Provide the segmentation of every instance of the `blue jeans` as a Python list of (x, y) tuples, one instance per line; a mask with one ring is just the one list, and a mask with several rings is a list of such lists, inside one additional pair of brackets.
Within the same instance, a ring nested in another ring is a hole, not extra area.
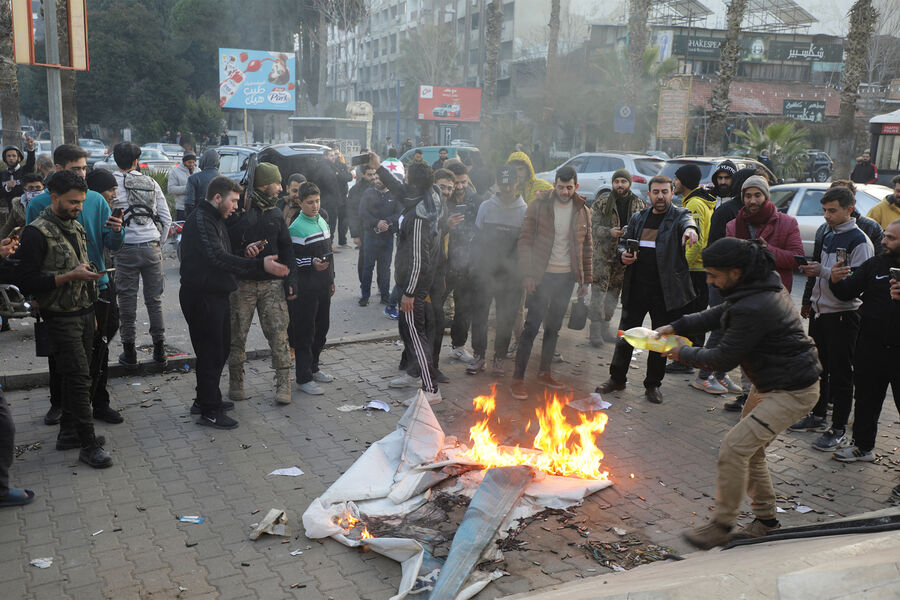
[(539, 370), (549, 372), (555, 351), (559, 332), (571, 299), (575, 281), (571, 272), (565, 273), (545, 273), (541, 281), (531, 295), (527, 296), (526, 303), (527, 312), (524, 328), (519, 340), (515, 361), (515, 368), (513, 379), (523, 380), (535, 338), (542, 324), (544, 329)]
[(390, 272), (393, 249), (393, 235), (377, 235), (373, 232), (365, 232), (363, 243), (364, 264), (361, 281), (361, 297), (366, 298), (370, 297), (373, 274), (377, 263), (377, 284), (381, 297), (387, 299), (390, 293)]

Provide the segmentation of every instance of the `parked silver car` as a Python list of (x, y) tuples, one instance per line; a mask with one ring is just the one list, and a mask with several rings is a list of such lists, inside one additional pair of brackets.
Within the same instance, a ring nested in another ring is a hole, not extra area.
[(87, 159), (88, 167), (92, 168), (95, 163), (106, 158), (109, 153), (107, 145), (101, 140), (86, 138), (78, 138), (78, 145), (88, 153)]
[(182, 158), (186, 151), (181, 145), (172, 143), (160, 143), (150, 143), (146, 144), (141, 148), (148, 148), (160, 151), (170, 159), (180, 163)]
[[(579, 153), (558, 167), (571, 166), (576, 170), (578, 178), (578, 193), (585, 197), (590, 206), (599, 194), (611, 190), (613, 172), (624, 167), (632, 174), (632, 192), (649, 204), (648, 181), (659, 172), (665, 164), (664, 160), (644, 154), (608, 152)], [(538, 178), (554, 183), (556, 169), (536, 174)]]
[[(142, 148), (142, 152), (139, 159), (139, 168), (144, 172), (154, 171), (167, 172), (176, 167), (178, 163), (170, 159), (157, 150), (149, 148)], [(114, 172), (119, 169), (114, 159), (114, 155), (110, 152), (105, 159), (94, 164), (94, 169), (102, 169)]]
[[(794, 183), (772, 186), (770, 189), (771, 199), (779, 211), (790, 215), (797, 219), (806, 256), (812, 256), (816, 230), (824, 223), (823, 209), (820, 200), (829, 187), (830, 183)], [(893, 191), (889, 187), (873, 184), (856, 184), (856, 208), (864, 216), (878, 203)]]

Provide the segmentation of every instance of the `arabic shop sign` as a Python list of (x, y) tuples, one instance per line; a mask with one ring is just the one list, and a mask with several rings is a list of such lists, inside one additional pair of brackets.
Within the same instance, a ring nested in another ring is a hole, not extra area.
[[(843, 56), (843, 48), (841, 44), (818, 44), (813, 42), (791, 41), (778, 41), (769, 36), (751, 34), (741, 36), (739, 40), (741, 60), (753, 62), (783, 61), (788, 62), (818, 62), (841, 63)], [(716, 60), (720, 59), (723, 38), (702, 36), (674, 35), (672, 55), (693, 58), (706, 58)]]
[(785, 99), (783, 102), (783, 115), (787, 117), (806, 122), (813, 123), (822, 123), (825, 119), (825, 114), (826, 102), (823, 100), (803, 100)]
[(810, 62), (816, 61), (829, 62), (842, 62), (843, 54), (843, 47), (839, 44), (818, 44), (814, 43), (773, 41), (769, 41), (767, 57), (768, 60)]

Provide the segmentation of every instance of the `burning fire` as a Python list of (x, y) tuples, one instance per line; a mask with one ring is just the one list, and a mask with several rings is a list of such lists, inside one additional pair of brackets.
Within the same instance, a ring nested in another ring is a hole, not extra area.
[(349, 511), (338, 517), (335, 517), (336, 523), (338, 525), (349, 533), (361, 526), (361, 531), (359, 531), (359, 539), (369, 539), (373, 537), (368, 531), (364, 523), (354, 516)]
[[(479, 396), (473, 400), (474, 409), (484, 414), (483, 419), (470, 428), (471, 449), (461, 456), (482, 464), (487, 468), (501, 466), (529, 465), (549, 474), (600, 480), (609, 480), (609, 472), (599, 470), (604, 454), (595, 443), (596, 437), (604, 431), (608, 418), (605, 413), (599, 412), (588, 418), (579, 413), (580, 423), (573, 426), (568, 423), (563, 413), (564, 404), (555, 393), (548, 399), (544, 408), (537, 408), (535, 412), (540, 428), (533, 442), (533, 448), (505, 447), (500, 445), (490, 427), (489, 422), (496, 407), (496, 387), (492, 386), (491, 395)], [(532, 426), (530, 420), (525, 430)]]

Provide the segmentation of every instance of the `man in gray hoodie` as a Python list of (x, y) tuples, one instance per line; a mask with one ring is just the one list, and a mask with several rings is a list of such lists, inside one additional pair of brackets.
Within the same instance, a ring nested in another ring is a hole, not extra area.
[(219, 175), (218, 169), (220, 160), (218, 153), (213, 149), (208, 149), (200, 156), (199, 165), (200, 171), (194, 173), (187, 178), (187, 187), (184, 198), (184, 209), (185, 215), (189, 215), (199, 201), (203, 201), (206, 197), (206, 192), (210, 181)]

